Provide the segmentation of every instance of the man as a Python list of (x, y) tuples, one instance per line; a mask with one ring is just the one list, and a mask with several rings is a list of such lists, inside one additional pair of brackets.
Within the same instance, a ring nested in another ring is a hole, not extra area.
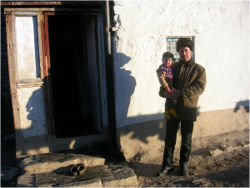
[(180, 159), (179, 163), (181, 172), (181, 174), (186, 176), (190, 173), (188, 171), (189, 161), (189, 157), (191, 152), (191, 148), (193, 127), (194, 121), (196, 121), (197, 111), (197, 105), (199, 96), (203, 93), (206, 83), (206, 73), (204, 68), (200, 65), (194, 62), (192, 58), (193, 50), (193, 43), (190, 39), (186, 38), (182, 38), (177, 41), (177, 51), (180, 57), (180, 61), (173, 65), (173, 85), (174, 89), (170, 92), (167, 92), (161, 87), (159, 95), (166, 98), (166, 111), (169, 110), (170, 103), (177, 100), (175, 107), (177, 113), (177, 117), (172, 116), (171, 118), (167, 120), (165, 143), (162, 168), (158, 175), (163, 173), (166, 174), (173, 170), (172, 160), (175, 146), (176, 142), (176, 137), (179, 124), (181, 124), (181, 134), (182, 138), (180, 154)]

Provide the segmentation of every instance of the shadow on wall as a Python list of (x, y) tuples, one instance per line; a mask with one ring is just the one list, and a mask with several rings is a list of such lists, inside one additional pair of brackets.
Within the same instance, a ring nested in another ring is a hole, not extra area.
[[(123, 136), (130, 135), (130, 139), (138, 139), (144, 143), (148, 143), (147, 137), (158, 135), (160, 140), (164, 140), (165, 131), (164, 130), (165, 125), (163, 117), (164, 117), (162, 113), (145, 115), (141, 115), (130, 117), (128, 117), (128, 112), (131, 101), (131, 97), (134, 92), (136, 84), (136, 79), (132, 76), (132, 72), (124, 67), (131, 59), (130, 57), (122, 53), (115, 53), (114, 58), (115, 65), (116, 81), (116, 116), (116, 120), (118, 124), (130, 124), (120, 128), (118, 127), (120, 135)], [(141, 96), (142, 98), (145, 96)], [(158, 93), (158, 91), (155, 92)], [(141, 62), (136, 62), (139, 63)]]
[(237, 102), (237, 103), (234, 108), (234, 112), (237, 112), (242, 106), (245, 110), (245, 112), (249, 112), (249, 105), (250, 101), (248, 100), (243, 100), (245, 101), (241, 101)]
[[(161, 120), (156, 120), (146, 121), (123, 127), (119, 130), (121, 130), (120, 132), (121, 136), (127, 136), (130, 138), (128, 139), (133, 139), (138, 140), (138, 139), (144, 143), (149, 143), (148, 137), (152, 137), (157, 135), (158, 138), (156, 139), (160, 140), (164, 140), (165, 138), (165, 128), (166, 128), (165, 124), (166, 124), (164, 119), (159, 119)], [(140, 118), (142, 118), (148, 119), (148, 117), (158, 116), (163, 114), (154, 114), (156, 115), (152, 115), (146, 116), (148, 115), (140, 116)]]
[(135, 78), (132, 76), (132, 72), (130, 70), (126, 70), (124, 66), (126, 64), (131, 60), (131, 58), (122, 53), (115, 53), (115, 61), (116, 87), (116, 104), (117, 118), (117, 122), (121, 122), (127, 120), (128, 109), (130, 104), (132, 94), (134, 93), (136, 82)]
[(45, 109), (44, 96), (44, 88), (47, 82), (48, 77), (43, 79), (44, 84), (40, 87), (30, 88), (24, 88), (18, 89), (21, 101), (19, 101), (20, 105), (19, 107), (20, 117), (20, 123), (22, 128), (16, 131), (16, 141), (17, 155), (20, 156), (33, 154), (42, 152), (42, 153), (46, 152), (50, 152), (51, 150), (47, 134), (48, 130), (47, 129), (47, 120), (46, 116), (47, 116)]
[[(129, 137), (129, 139), (134, 139), (139, 140), (146, 144), (149, 143), (149, 137), (152, 137), (157, 136), (158, 141), (164, 141), (165, 139), (166, 125), (166, 121), (163, 113), (159, 113), (157, 114), (141, 115), (133, 117), (127, 117), (128, 122), (131, 122), (131, 124), (120, 128), (120, 135), (122, 136)], [(197, 109), (197, 118), (200, 114), (200, 106), (198, 106)], [(179, 126), (178, 133), (179, 135), (181, 127), (181, 126)], [(139, 122), (137, 123), (132, 123), (134, 122)]]

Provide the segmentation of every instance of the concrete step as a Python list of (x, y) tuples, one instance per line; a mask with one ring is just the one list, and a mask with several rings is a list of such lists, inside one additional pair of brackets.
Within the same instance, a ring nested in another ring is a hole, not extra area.
[(99, 166), (100, 166), (104, 165), (105, 161), (105, 159), (104, 158), (85, 155), (79, 154), (73, 154), (53, 153), (48, 153), (44, 154), (40, 154), (25, 158), (24, 159), (20, 161), (19, 165), (20, 169), (24, 171), (26, 173), (34, 174), (41, 173), (47, 173), (55, 171), (56, 172), (64, 171), (68, 171), (72, 166), (80, 163), (83, 164), (88, 167)]
[(17, 182), (17, 186), (34, 187), (50, 187), (54, 186), (67, 187), (134, 187), (138, 186), (137, 178), (133, 170), (126, 166), (113, 165), (111, 166), (104, 165), (100, 166), (87, 167), (87, 168), (83, 175), (77, 176), (73, 176), (67, 171), (56, 171), (47, 173), (29, 174), (25, 174), (19, 177)]

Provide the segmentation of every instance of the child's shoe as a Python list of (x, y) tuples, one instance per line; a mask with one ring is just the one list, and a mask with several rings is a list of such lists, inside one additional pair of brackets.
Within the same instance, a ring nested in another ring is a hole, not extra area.
[(175, 108), (174, 110), (173, 108), (169, 110), (169, 113), (176, 118), (178, 117), (177, 112), (176, 114)]
[(171, 118), (170, 114), (167, 109), (165, 112), (165, 116), (169, 121)]

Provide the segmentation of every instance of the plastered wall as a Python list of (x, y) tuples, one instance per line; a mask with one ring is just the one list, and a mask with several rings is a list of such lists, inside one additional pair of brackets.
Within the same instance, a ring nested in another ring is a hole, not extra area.
[(117, 127), (123, 127), (129, 125), (163, 118), (164, 104), (165, 100), (158, 95), (159, 85), (156, 75), (156, 70), (161, 62), (161, 56), (166, 50), (166, 36), (195, 36), (195, 61), (206, 68), (207, 76), (207, 84), (204, 94), (200, 97), (199, 106), (200, 112), (234, 108), (238, 105), (249, 105), (249, 6), (249, 1), (206, 1), (196, 0), (172, 1), (168, 0), (158, 1), (147, 0), (139, 1), (128, 1), (114, 1), (114, 9), (116, 26), (116, 32), (113, 39), (114, 43), (115, 89), (116, 115)]
[[(220, 138), (225, 134), (230, 134), (229, 143), (234, 137), (236, 131), (241, 135), (245, 135), (248, 142), (249, 120), (249, 96), (249, 6), (248, 1), (207, 1), (193, 0), (172, 1), (168, 0), (158, 1), (144, 0), (142, 1), (114, 1), (114, 8), (116, 25), (115, 26), (116, 31), (113, 39), (114, 43), (115, 89), (116, 115), (116, 123), (118, 132), (117, 139), (121, 149), (127, 161), (160, 165), (163, 153), (166, 127), (166, 123), (163, 116), (165, 99), (159, 97), (158, 93), (160, 85), (156, 76), (156, 70), (161, 62), (161, 56), (166, 50), (166, 36), (195, 36), (195, 61), (206, 68), (207, 78), (207, 83), (205, 91), (200, 98), (198, 106), (199, 112), (193, 134), (193, 151), (206, 146), (213, 140)], [(180, 134), (178, 131), (175, 156), (179, 158)]]

